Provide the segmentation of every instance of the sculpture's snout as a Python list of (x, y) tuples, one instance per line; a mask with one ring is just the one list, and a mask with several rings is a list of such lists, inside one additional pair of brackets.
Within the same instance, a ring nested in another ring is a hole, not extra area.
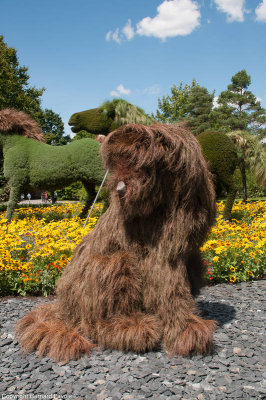
[(126, 186), (124, 182), (123, 181), (119, 181), (121, 182), (118, 182), (116, 189), (118, 193), (119, 196), (123, 196), (125, 194), (126, 190)]

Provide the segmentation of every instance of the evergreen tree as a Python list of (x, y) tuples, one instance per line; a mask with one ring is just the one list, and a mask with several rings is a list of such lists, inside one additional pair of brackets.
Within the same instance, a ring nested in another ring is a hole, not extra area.
[(211, 95), (206, 88), (199, 86), (191, 87), (190, 92), (188, 98), (188, 104), (187, 108), (188, 112), (188, 121), (193, 133), (197, 135), (213, 128), (212, 121), (212, 109), (213, 107), (214, 91)]
[(262, 133), (263, 129), (265, 132), (266, 116), (266, 110), (262, 108), (260, 102), (252, 92), (247, 89), (251, 83), (251, 78), (245, 70), (241, 70), (231, 78), (231, 84), (229, 84), (226, 91), (221, 92), (218, 101), (219, 107), (213, 110), (212, 116), (218, 125), (225, 131), (242, 130), (249, 130), (255, 133)]

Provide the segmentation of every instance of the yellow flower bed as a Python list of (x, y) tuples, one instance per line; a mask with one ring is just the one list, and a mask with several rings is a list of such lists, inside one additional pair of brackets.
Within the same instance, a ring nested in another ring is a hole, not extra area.
[[(55, 284), (63, 269), (72, 257), (73, 250), (83, 237), (93, 229), (102, 210), (102, 204), (97, 204), (86, 227), (82, 228), (84, 221), (77, 217), (82, 208), (82, 204), (68, 204), (39, 208), (22, 208), (17, 210), (15, 217), (9, 224), (4, 217), (4, 213), (0, 213), (0, 294), (42, 294), (53, 293)], [(251, 203), (237, 202), (233, 209), (233, 218), (231, 222), (222, 220), (223, 202), (217, 202), (218, 211), (217, 222), (212, 229), (207, 242), (203, 245), (201, 250), (204, 261), (207, 266), (209, 280), (213, 282), (237, 282), (264, 277), (266, 261), (265, 255), (266, 235), (266, 203), (262, 201)]]
[(14, 219), (8, 224), (4, 217), (5, 213), (0, 213), (0, 277), (1, 281), (0, 288), (0, 294), (7, 293), (11, 291), (22, 294), (31, 293), (39, 293), (47, 294), (53, 291), (54, 285), (62, 270), (71, 258), (73, 251), (76, 246), (86, 234), (90, 232), (95, 225), (102, 210), (102, 204), (97, 204), (85, 228), (83, 228), (84, 221), (77, 216), (80, 212), (83, 206), (79, 203), (72, 204), (68, 203), (63, 205), (56, 205), (52, 207), (38, 208), (30, 208), (32, 207), (18, 209)]
[(222, 213), (224, 206), (224, 202), (217, 202), (218, 212), (216, 225), (212, 229), (207, 242), (202, 246), (201, 250), (205, 261), (208, 266), (208, 271), (209, 279), (218, 282), (236, 282), (249, 280), (253, 278), (262, 278), (265, 274), (265, 270), (266, 260), (265, 256), (266, 234), (266, 203), (261, 201), (250, 203), (236, 202), (232, 211), (233, 220), (229, 221), (223, 220)]

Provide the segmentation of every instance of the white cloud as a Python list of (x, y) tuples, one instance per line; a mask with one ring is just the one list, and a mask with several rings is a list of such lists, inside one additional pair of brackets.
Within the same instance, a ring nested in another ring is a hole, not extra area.
[(131, 40), (137, 34), (141, 36), (152, 36), (164, 40), (169, 37), (182, 36), (188, 35), (200, 25), (200, 14), (198, 1), (193, 0), (164, 0), (157, 8), (157, 14), (154, 18), (148, 17), (142, 19), (136, 26), (136, 33), (135, 30), (131, 24), (130, 18), (120, 32), (119, 27), (114, 31), (109, 31), (106, 35), (106, 41), (115, 40), (118, 44), (125, 40)]
[(112, 31), (108, 31), (105, 37), (106, 39), (106, 41), (110, 41), (112, 37)]
[(135, 33), (134, 29), (131, 24), (131, 20), (129, 19), (125, 26), (123, 27), (122, 32), (125, 36), (127, 40), (131, 40), (134, 37)]
[(122, 41), (126, 40), (130, 40), (135, 36), (135, 32), (134, 29), (131, 24), (131, 22), (130, 18), (120, 32), (119, 28), (118, 28), (114, 31), (109, 31), (106, 35), (106, 41), (110, 41), (112, 40), (118, 43), (119, 45)]
[(213, 99), (213, 108), (217, 108), (221, 105), (218, 104), (218, 96), (215, 96)]
[(216, 5), (218, 10), (223, 12), (227, 14), (227, 21), (230, 22), (236, 21), (241, 22), (245, 21), (244, 20), (244, 13), (247, 11), (244, 9), (245, 1), (246, 0), (215, 0)]
[(263, 0), (258, 6), (255, 11), (256, 15), (256, 20), (260, 22), (266, 22), (266, 0)]
[(118, 43), (121, 43), (121, 36), (119, 32), (119, 28), (118, 28), (113, 32), (114, 31), (109, 31), (106, 35), (106, 41), (108, 41), (112, 40)]
[(122, 95), (128, 95), (132, 92), (131, 91), (130, 89), (127, 89), (121, 84), (117, 86), (116, 90), (111, 91), (110, 94), (110, 95), (114, 97), (118, 97)]
[(157, 7), (157, 14), (154, 18), (148, 17), (141, 20), (137, 25), (137, 34), (145, 36), (152, 36), (164, 40), (169, 37), (181, 36), (185, 36), (191, 33), (196, 27), (200, 25), (200, 14), (198, 2), (191, 0), (166, 0)]
[(154, 85), (147, 87), (143, 90), (143, 94), (152, 95), (158, 95), (160, 92), (160, 86), (158, 84), (154, 84)]

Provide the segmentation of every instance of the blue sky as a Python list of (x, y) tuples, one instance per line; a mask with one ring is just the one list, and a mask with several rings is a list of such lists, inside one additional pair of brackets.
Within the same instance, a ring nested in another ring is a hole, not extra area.
[(106, 100), (110, 100), (118, 95), (143, 108), (147, 112), (156, 112), (158, 99), (170, 92), (171, 85), (182, 82), (190, 84), (194, 77), (198, 83), (217, 95), (228, 86), (232, 76), (241, 69), (246, 69), (252, 80), (250, 88), (266, 109), (266, 0), (12, 0), (0, 0), (0, 31), (9, 47), (17, 48), (20, 64), (29, 67), (30, 84), (39, 88), (46, 87), (42, 103), (43, 108), (49, 108), (60, 114), (65, 124), (66, 133), (71, 132), (66, 122), (74, 112), (96, 107)]

